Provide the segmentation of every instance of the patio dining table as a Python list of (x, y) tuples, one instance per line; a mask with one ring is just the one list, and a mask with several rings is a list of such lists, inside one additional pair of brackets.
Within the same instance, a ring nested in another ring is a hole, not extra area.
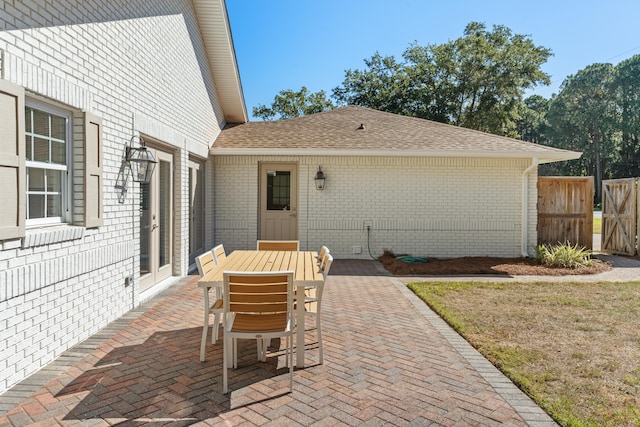
[[(314, 251), (269, 251), (247, 250), (236, 250), (230, 254), (198, 281), (198, 286), (203, 288), (204, 292), (205, 322), (208, 322), (209, 289), (215, 287), (221, 288), (224, 286), (223, 271), (232, 271), (265, 272), (292, 270), (294, 274), (295, 297), (297, 301), (304, 301), (304, 288), (322, 285), (324, 278), (318, 263), (318, 253)], [(304, 319), (305, 315), (304, 304), (296, 304), (296, 365), (299, 369), (304, 367)]]

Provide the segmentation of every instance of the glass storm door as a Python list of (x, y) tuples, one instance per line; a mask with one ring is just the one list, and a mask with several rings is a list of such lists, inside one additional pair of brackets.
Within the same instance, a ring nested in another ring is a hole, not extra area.
[(140, 291), (143, 291), (166, 278), (172, 275), (173, 207), (173, 158), (171, 154), (148, 147), (158, 162), (155, 169), (150, 184), (140, 184), (141, 193), (140, 206)]
[(297, 195), (297, 164), (261, 163), (259, 168), (260, 172), (260, 217), (259, 238), (266, 240), (298, 240)]

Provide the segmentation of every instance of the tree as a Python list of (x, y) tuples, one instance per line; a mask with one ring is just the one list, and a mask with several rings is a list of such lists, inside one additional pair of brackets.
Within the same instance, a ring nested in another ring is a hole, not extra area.
[(621, 140), (618, 153), (620, 159), (615, 166), (615, 177), (627, 177), (640, 176), (640, 54), (619, 63), (615, 68), (615, 75), (612, 88), (615, 92), (615, 97), (620, 113), (620, 120), (619, 127), (621, 131)]
[(616, 107), (613, 89), (614, 69), (611, 64), (593, 64), (566, 79), (562, 84), (560, 93), (552, 100), (547, 117), (549, 126), (547, 137), (551, 146), (584, 152), (578, 161), (566, 162), (566, 172), (575, 175), (594, 175), (596, 183), (596, 201), (601, 201), (601, 184), (603, 179), (612, 176), (606, 171), (607, 163), (615, 161), (616, 121)]
[(357, 105), (397, 114), (410, 115), (407, 105), (411, 102), (406, 95), (412, 86), (403, 65), (397, 62), (393, 56), (382, 57), (377, 51), (370, 59), (364, 61), (367, 68), (363, 70), (346, 70), (344, 83), (342, 87), (333, 88), (333, 96), (340, 104)]
[(526, 36), (514, 34), (505, 26), (494, 26), (492, 31), (488, 31), (483, 23), (471, 22), (465, 29), (464, 36), (440, 45), (419, 46), (413, 43), (403, 54), (404, 63), (399, 63), (392, 57), (383, 57), (376, 53), (371, 59), (365, 60), (366, 70), (347, 70), (342, 86), (333, 89), (333, 96), (341, 103), (354, 104), (386, 111), (430, 119), (502, 135), (517, 136), (516, 127), (524, 91), (538, 84), (549, 84), (549, 76), (539, 68), (551, 54), (550, 50), (536, 45)]
[(518, 112), (525, 90), (540, 83), (549, 84), (550, 78), (539, 68), (551, 54), (550, 50), (535, 46), (531, 40), (522, 35), (515, 35), (505, 26), (494, 26), (492, 32), (488, 32), (483, 24), (470, 23), (465, 30), (465, 36), (453, 41), (453, 51), (457, 53), (457, 61), (458, 93), (459, 97), (458, 116), (454, 120), (462, 126), (503, 135), (516, 136), (516, 121), (519, 117)]
[(539, 95), (532, 95), (523, 101), (519, 114), (520, 118), (516, 122), (516, 130), (522, 140), (539, 144), (544, 143), (545, 139), (544, 134), (547, 124), (546, 116), (549, 109), (550, 101)]
[(253, 115), (264, 120), (285, 119), (317, 113), (335, 108), (334, 104), (326, 97), (326, 93), (322, 90), (311, 94), (306, 87), (302, 86), (300, 90), (296, 92), (290, 89), (280, 91), (274, 98), (271, 108), (261, 104), (253, 108)]

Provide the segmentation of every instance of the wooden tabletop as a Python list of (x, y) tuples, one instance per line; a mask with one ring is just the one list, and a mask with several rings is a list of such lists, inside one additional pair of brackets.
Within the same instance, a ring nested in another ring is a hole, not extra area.
[(223, 271), (243, 271), (262, 272), (291, 270), (295, 272), (294, 281), (296, 286), (304, 285), (309, 286), (317, 285), (324, 280), (317, 261), (318, 255), (316, 251), (269, 251), (247, 250), (235, 250), (198, 281), (198, 286), (202, 287), (223, 286)]

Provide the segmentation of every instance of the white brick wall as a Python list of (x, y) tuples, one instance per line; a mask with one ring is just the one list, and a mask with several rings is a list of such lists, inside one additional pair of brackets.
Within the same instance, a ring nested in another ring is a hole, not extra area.
[[(516, 257), (521, 255), (521, 235), (522, 173), (530, 164), (529, 160), (377, 157), (215, 157), (215, 243), (223, 243), (230, 249), (253, 248), (258, 234), (258, 191), (257, 187), (258, 161), (285, 161), (299, 163), (299, 237), (302, 249), (315, 249), (326, 243), (337, 258), (369, 258), (368, 244), (375, 258), (388, 248), (398, 254), (405, 253), (435, 257), (478, 256), (482, 255)], [(529, 195), (528, 246), (531, 253), (536, 241), (536, 171), (528, 180)], [(325, 191), (317, 191), (312, 180), (319, 164), (327, 177)], [(364, 220), (373, 222), (369, 242), (364, 227)], [(362, 247), (362, 254), (353, 254), (355, 245)]]
[[(57, 357), (65, 350), (94, 333), (132, 308), (139, 301), (138, 286), (124, 287), (124, 278), (139, 271), (139, 218), (135, 213), (140, 200), (137, 185), (130, 184), (123, 204), (119, 202), (120, 192), (115, 186), (125, 146), (133, 135), (143, 133), (161, 142), (174, 154), (175, 170), (174, 275), (185, 275), (188, 268), (188, 217), (187, 172), (189, 155), (206, 160), (208, 153), (208, 143), (219, 133), (222, 120), (215, 112), (221, 110), (191, 2), (186, 0), (73, 1), (69, 0), (52, 1), (37, 0), (30, 2), (0, 2), (0, 77), (25, 87), (27, 95), (69, 109), (79, 118), (82, 111), (90, 111), (103, 119), (104, 167), (104, 224), (96, 230), (61, 226), (57, 232), (52, 229), (30, 230), (28, 238), (0, 242), (0, 393)], [(81, 132), (74, 131), (74, 191), (81, 191), (82, 176)], [(76, 197), (74, 223), (81, 223), (82, 201)]]

